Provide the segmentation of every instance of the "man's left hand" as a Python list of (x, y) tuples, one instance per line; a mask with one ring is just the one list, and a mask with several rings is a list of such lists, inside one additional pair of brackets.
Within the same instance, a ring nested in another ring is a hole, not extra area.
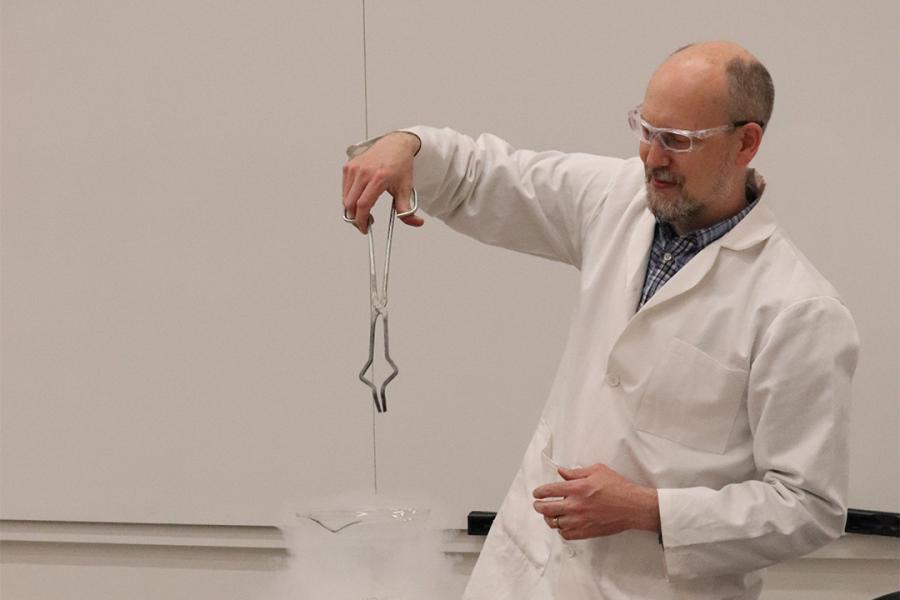
[(565, 481), (542, 485), (534, 490), (534, 509), (543, 516), (548, 526), (559, 531), (560, 535), (567, 540), (583, 539), (616, 534), (629, 529), (660, 531), (658, 497), (655, 489), (636, 485), (605, 465), (597, 464), (589, 467), (572, 469), (560, 468), (559, 473)]

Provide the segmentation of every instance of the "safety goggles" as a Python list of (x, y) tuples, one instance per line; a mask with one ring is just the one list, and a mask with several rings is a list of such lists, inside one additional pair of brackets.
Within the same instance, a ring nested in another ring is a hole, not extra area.
[(640, 114), (640, 105), (628, 112), (628, 125), (642, 143), (651, 144), (654, 138), (658, 138), (661, 144), (666, 150), (679, 153), (690, 152), (695, 149), (694, 142), (710, 137), (718, 133), (732, 130), (752, 122), (761, 123), (749, 120), (736, 121), (730, 124), (699, 130), (686, 130), (654, 127), (645, 121)]

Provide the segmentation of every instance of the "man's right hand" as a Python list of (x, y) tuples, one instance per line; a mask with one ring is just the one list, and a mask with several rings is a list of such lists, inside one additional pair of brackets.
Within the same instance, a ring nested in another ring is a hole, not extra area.
[[(343, 168), (343, 205), (347, 215), (352, 217), (358, 230), (362, 233), (367, 233), (371, 211), (378, 198), (386, 191), (393, 197), (397, 212), (409, 210), (413, 172), (413, 160), (420, 147), (421, 142), (416, 135), (404, 132), (393, 132), (381, 138), (366, 151), (347, 162)], [(401, 218), (405, 224), (418, 227), (425, 222), (417, 213)]]

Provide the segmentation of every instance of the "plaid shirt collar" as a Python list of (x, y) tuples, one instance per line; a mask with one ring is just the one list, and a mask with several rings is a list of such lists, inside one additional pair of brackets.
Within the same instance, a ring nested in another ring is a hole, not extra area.
[(756, 205), (765, 188), (765, 179), (754, 169), (748, 169), (746, 188), (747, 206), (734, 215), (705, 228), (693, 231), (679, 237), (671, 225), (657, 219), (646, 276), (638, 308), (644, 305), (658, 289), (704, 248), (723, 236), (742, 220)]

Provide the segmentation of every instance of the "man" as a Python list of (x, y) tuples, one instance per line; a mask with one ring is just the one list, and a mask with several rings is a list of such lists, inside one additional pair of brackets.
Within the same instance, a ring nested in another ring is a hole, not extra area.
[[(759, 597), (764, 566), (812, 551), (842, 534), (847, 509), (849, 384), (857, 361), (858, 341), (852, 318), (834, 290), (788, 240), (761, 198), (765, 184), (749, 165), (758, 150), (771, 113), (774, 94), (768, 72), (750, 53), (733, 43), (717, 42), (687, 46), (671, 55), (651, 77), (642, 104), (629, 114), (629, 123), (640, 139), (639, 160), (516, 150), (489, 134), (474, 140), (451, 131), (420, 127), (382, 137), (344, 167), (344, 207), (364, 232), (374, 200), (387, 189), (404, 210), (413, 184), (425, 209), (457, 229), (486, 242), (570, 263), (581, 271), (581, 295), (568, 343), (545, 410), (485, 545), (466, 592), (470, 599), (748, 599)], [(424, 222), (415, 214), (404, 220), (415, 227)]]

